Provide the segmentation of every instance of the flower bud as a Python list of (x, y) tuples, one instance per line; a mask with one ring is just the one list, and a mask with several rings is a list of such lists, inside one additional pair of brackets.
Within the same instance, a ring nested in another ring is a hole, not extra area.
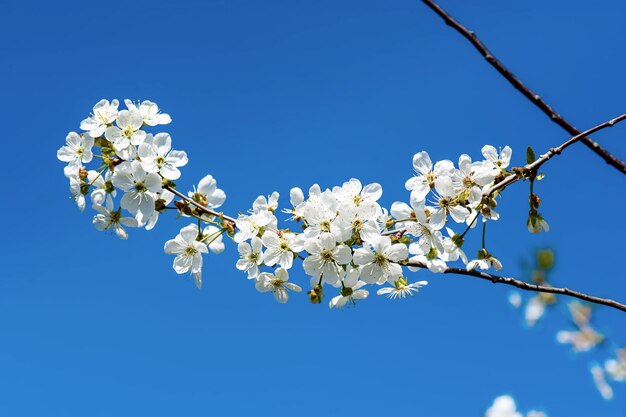
[(106, 193), (110, 194), (114, 192), (115, 188), (111, 180), (107, 180), (104, 185), (104, 189)]
[(166, 208), (165, 200), (161, 199), (159, 199), (155, 201), (155, 211), (163, 213), (161, 212), (163, 212), (167, 209)]
[(315, 287), (308, 292), (308, 296), (311, 303), (316, 304), (320, 304), (324, 295), (323, 294), (321, 285), (316, 285)]
[(554, 252), (550, 249), (545, 249), (537, 251), (537, 263), (540, 268), (547, 271), (551, 269), (554, 265)]
[(455, 233), (452, 237), (451, 239), (454, 244), (459, 248), (463, 246), (464, 240), (460, 235)]

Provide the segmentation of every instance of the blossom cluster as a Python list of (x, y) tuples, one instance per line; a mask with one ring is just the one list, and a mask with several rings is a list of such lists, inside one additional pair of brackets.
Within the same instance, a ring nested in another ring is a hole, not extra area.
[[(391, 298), (403, 298), (418, 291), (427, 281), (408, 282), (405, 269), (413, 272), (424, 267), (437, 274), (446, 271), (449, 262), (462, 261), (468, 270), (475, 269), (501, 268), (499, 260), (482, 247), (476, 259), (469, 261), (461, 248), (464, 234), (477, 224), (479, 216), (483, 222), (499, 219), (494, 199), (484, 197), (486, 191), (505, 174), (511, 158), (511, 149), (507, 146), (500, 152), (488, 145), (482, 149), (484, 160), (475, 162), (467, 155), (460, 156), (457, 168), (449, 159), (433, 164), (427, 152), (419, 152), (413, 157), (414, 176), (406, 181), (405, 187), (410, 193), (409, 203), (394, 202), (389, 210), (381, 206), (382, 187), (376, 183), (364, 185), (357, 179), (352, 179), (339, 186), (323, 190), (316, 184), (309, 188), (307, 195), (298, 187), (290, 190), (291, 207), (282, 211), (296, 224), (289, 228), (278, 228), (278, 192), (256, 198), (248, 213), (237, 217), (235, 238), (240, 256), (236, 268), (246, 272), (249, 279), (254, 279), (258, 290), (264, 292), (273, 291), (277, 302), (287, 302), (289, 290), (299, 292), (302, 288), (288, 281), (288, 273), (297, 258), (301, 258), (304, 271), (310, 278), (309, 299), (315, 303), (321, 302), (324, 284), (337, 288), (339, 293), (328, 302), (331, 308), (344, 306), (369, 297), (368, 285), (383, 286), (376, 293)], [(457, 234), (449, 226), (455, 222), (465, 229), (462, 235)]]
[[(164, 252), (174, 255), (173, 268), (177, 274), (191, 273), (199, 287), (202, 281), (203, 255), (209, 252), (220, 253), (224, 250), (223, 236), (229, 237), (238, 245), (239, 259), (236, 266), (247, 274), (260, 292), (272, 292), (279, 303), (287, 302), (290, 291), (299, 292), (303, 289), (289, 280), (290, 269), (299, 261), (310, 280), (309, 299), (319, 304), (324, 296), (324, 287), (337, 287), (337, 294), (328, 301), (331, 308), (338, 308), (369, 297), (369, 285), (381, 286), (376, 293), (392, 299), (403, 298), (417, 293), (427, 282), (422, 280), (410, 283), (406, 272), (426, 268), (435, 273), (446, 272), (449, 262), (462, 262), (467, 269), (501, 269), (501, 262), (486, 249), (484, 239), (475, 259), (469, 259), (461, 248), (467, 232), (478, 224), (499, 219), (495, 198), (488, 190), (508, 175), (512, 151), (508, 146), (500, 150), (488, 144), (482, 148), (482, 160), (474, 161), (467, 155), (460, 155), (457, 166), (448, 159), (433, 163), (427, 151), (417, 152), (413, 158), (414, 175), (406, 181), (405, 186), (410, 195), (407, 202), (395, 202), (387, 210), (379, 202), (383, 192), (381, 185), (374, 183), (363, 186), (359, 180), (353, 179), (331, 189), (323, 189), (317, 184), (309, 188), (307, 195), (298, 187), (289, 191), (291, 207), (282, 211), (292, 227), (279, 227), (278, 192), (257, 198), (248, 212), (232, 219), (215, 210), (224, 204), (226, 196), (209, 174), (187, 195), (176, 191), (174, 181), (181, 177), (180, 169), (189, 161), (185, 152), (172, 149), (171, 136), (166, 133), (148, 133), (148, 128), (171, 123), (171, 118), (150, 101), (135, 103), (125, 99), (126, 109), (118, 110), (119, 102), (103, 100), (95, 105), (91, 114), (80, 125), (82, 133), (70, 132), (63, 147), (56, 154), (66, 164), (65, 173), (69, 180), (72, 197), (83, 211), (88, 195), (96, 213), (92, 221), (98, 230), (112, 230), (122, 239), (128, 238), (123, 226), (153, 228), (161, 214), (170, 209), (178, 210), (179, 217), (191, 219), (174, 238), (165, 243)], [(101, 163), (94, 170), (85, 166), (95, 158)]]

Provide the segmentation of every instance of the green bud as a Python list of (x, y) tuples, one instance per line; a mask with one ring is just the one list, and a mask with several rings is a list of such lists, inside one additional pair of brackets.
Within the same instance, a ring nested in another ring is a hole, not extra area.
[(315, 287), (308, 292), (308, 296), (311, 303), (316, 304), (320, 304), (324, 295), (322, 291), (322, 286), (318, 285), (315, 286)]
[(399, 279), (394, 282), (394, 285), (396, 289), (400, 289), (408, 285), (408, 281), (405, 277), (401, 276)]
[(550, 270), (554, 265), (554, 252), (550, 249), (542, 249), (537, 252), (537, 264), (540, 269), (546, 270)]
[(111, 180), (109, 180), (105, 182), (104, 189), (106, 193), (111, 194), (115, 189), (114, 185), (112, 184)]
[(463, 246), (464, 240), (460, 235), (455, 233), (452, 237), (451, 239), (456, 246), (460, 248), (461, 247)]
[(526, 160), (528, 164), (529, 164), (533, 163), (536, 159), (534, 150), (529, 146), (526, 151)]
[(176, 188), (176, 184), (172, 181), (168, 179), (164, 178), (162, 180), (162, 187), (166, 187)]
[(165, 200), (161, 199), (159, 199), (155, 201), (155, 211), (162, 212), (163, 212), (167, 209), (166, 208)]

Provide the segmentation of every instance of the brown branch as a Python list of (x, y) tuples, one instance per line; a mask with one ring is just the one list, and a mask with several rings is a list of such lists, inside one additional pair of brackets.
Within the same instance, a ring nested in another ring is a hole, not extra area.
[[(561, 116), (540, 97), (523, 83), (497, 59), (472, 31), (468, 29), (452, 17), (432, 0), (421, 0), (444, 20), (447, 25), (453, 28), (469, 41), (476, 49), (509, 83), (526, 97), (554, 122), (560, 126), (571, 135), (580, 135), (581, 132)], [(626, 164), (622, 161), (603, 148), (596, 142), (584, 136), (579, 139), (582, 142), (602, 158), (610, 165), (614, 167), (624, 174), (626, 174)]]
[(220, 217), (226, 221), (235, 225), (236, 219), (233, 218), (222, 213), (208, 208), (198, 203), (197, 202), (181, 193), (169, 185), (166, 185), (162, 188), (166, 189), (185, 201), (195, 206), (202, 211), (215, 216)]
[[(617, 309), (626, 312), (626, 305), (613, 300), (589, 295), (584, 293), (566, 288), (550, 287), (533, 284), (513, 278), (506, 277), (495, 275), (480, 271), (474, 270), (469, 271), (465, 269), (448, 267), (444, 270), (443, 274), (452, 274), (469, 276), (489, 281), (495, 284), (499, 283), (513, 286), (526, 291), (531, 291), (564, 295), (580, 299), (591, 303), (603, 305)], [(414, 267), (426, 268), (426, 264), (419, 262), (409, 262), (402, 265)]]
[[(534, 175), (542, 165), (556, 155), (558, 155), (565, 149), (574, 143), (600, 130), (611, 127), (620, 122), (626, 119), (626, 114), (623, 114), (613, 119), (605, 122), (576, 135), (555, 148), (551, 148), (532, 163), (526, 165), (519, 171), (530, 173)], [(487, 197), (513, 183), (519, 180), (521, 177), (515, 174), (510, 174), (482, 194)]]
[[(626, 113), (622, 115), (591, 128), (571, 138), (555, 148), (551, 148), (532, 163), (526, 165), (517, 171), (523, 173), (523, 172), (536, 174), (541, 166), (556, 155), (558, 155), (565, 149), (582, 138), (590, 135), (600, 130), (611, 127), (620, 122), (626, 119)], [(483, 197), (489, 197), (494, 193), (520, 180), (523, 176), (517, 175), (514, 173), (508, 175), (501, 181), (494, 185), (483, 193)], [(383, 232), (383, 235), (405, 234), (406, 228), (399, 228)], [(407, 221), (415, 221), (415, 219), (398, 219), (395, 223)]]

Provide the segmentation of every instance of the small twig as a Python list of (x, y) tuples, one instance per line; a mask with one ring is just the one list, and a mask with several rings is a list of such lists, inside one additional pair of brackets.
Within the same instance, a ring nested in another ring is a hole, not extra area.
[[(565, 149), (574, 143), (600, 130), (611, 127), (620, 122), (626, 119), (626, 114), (623, 114), (613, 119), (605, 122), (585, 131), (574, 136), (562, 144), (555, 148), (551, 148), (532, 163), (526, 165), (520, 170), (536, 174), (542, 165), (556, 155), (558, 155)], [(495, 192), (519, 180), (520, 176), (513, 174), (509, 174), (509, 175), (486, 191), (482, 194), (486, 197), (491, 195)]]
[[(532, 163), (526, 165), (518, 171), (536, 174), (539, 168), (546, 162), (555, 156), (561, 154), (564, 149), (583, 138), (603, 129), (611, 127), (620, 122), (626, 119), (626, 113), (615, 118), (600, 124), (576, 135), (555, 148), (551, 148)], [(523, 177), (514, 173), (508, 175), (502, 180), (487, 190), (483, 194), (484, 197), (489, 197), (494, 193), (516, 182)], [(392, 235), (406, 232), (405, 227), (392, 230), (381, 233), (384, 235)], [(394, 222), (406, 221), (415, 219), (401, 219)]]
[[(534, 92), (523, 83), (496, 58), (475, 34), (474, 32), (468, 29), (452, 17), (432, 0), (421, 0), (444, 20), (447, 25), (453, 28), (473, 44), (479, 53), (512, 85), (548, 116), (554, 122), (560, 126), (571, 135), (579, 135), (581, 132), (550, 107), (539, 95)], [(624, 174), (626, 174), (626, 164), (622, 161), (603, 148), (596, 142), (584, 136), (579, 139), (582, 142), (602, 158), (610, 165), (614, 167)]]
[[(495, 275), (480, 271), (474, 270), (467, 271), (466, 269), (448, 267), (442, 272), (445, 274), (452, 274), (469, 276), (489, 281), (495, 284), (499, 283), (513, 286), (526, 291), (542, 292), (569, 296), (593, 303), (608, 306), (626, 312), (626, 305), (613, 300), (594, 296), (566, 288), (552, 287), (533, 284), (513, 278), (506, 277)], [(409, 262), (402, 265), (414, 267), (426, 268), (426, 265), (420, 262)]]

